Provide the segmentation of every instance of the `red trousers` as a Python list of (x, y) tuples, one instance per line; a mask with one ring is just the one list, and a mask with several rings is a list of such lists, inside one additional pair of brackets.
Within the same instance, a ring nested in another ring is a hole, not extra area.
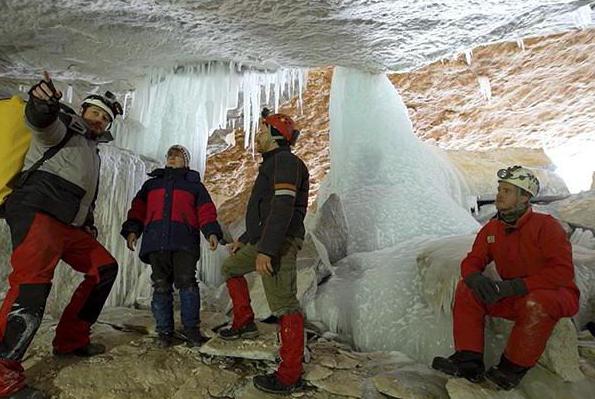
[(503, 299), (492, 305), (487, 305), (481, 302), (464, 282), (460, 280), (456, 290), (453, 314), (453, 326), (456, 351), (471, 351), (483, 353), (484, 349), (484, 339), (485, 317), (490, 316), (499, 317), (514, 321), (514, 326), (509, 337), (504, 353), (507, 359), (522, 367), (531, 367), (536, 364), (544, 350), (553, 329), (560, 318), (574, 316), (578, 310), (578, 294), (574, 291), (563, 287), (557, 290), (537, 289), (524, 296), (509, 297)]
[[(97, 320), (117, 275), (117, 265), (115, 260), (102, 245), (83, 229), (65, 224), (46, 214), (36, 213), (27, 226), (19, 225), (21, 219), (9, 220), (14, 247), (11, 259), (12, 271), (9, 276), (10, 287), (0, 310), (0, 372), (0, 395), (10, 393), (15, 381), (10, 381), (9, 375), (21, 373), (18, 366), (37, 330), (42, 319), (55, 268), (61, 258), (77, 271), (85, 274), (84, 279), (75, 291), (58, 324), (53, 345), (57, 352), (69, 352), (87, 345), (90, 341), (90, 326)], [(15, 241), (14, 233), (18, 231), (23, 232)], [(12, 370), (12, 373), (3, 373), (2, 370)]]

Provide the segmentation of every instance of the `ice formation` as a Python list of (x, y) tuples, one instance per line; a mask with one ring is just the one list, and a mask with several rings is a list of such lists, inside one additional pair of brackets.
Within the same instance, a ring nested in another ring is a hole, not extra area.
[(567, 140), (564, 144), (546, 147), (545, 151), (557, 167), (556, 171), (565, 181), (571, 193), (576, 193), (590, 189), (592, 182), (592, 177), (595, 170), (595, 159), (592, 155), (595, 151), (595, 135), (592, 129)]
[(307, 308), (309, 318), (322, 320), (334, 331), (351, 338), (356, 347), (365, 350), (400, 350), (415, 358), (427, 361), (432, 354), (447, 352), (451, 341), (449, 319), (443, 314), (433, 312), (421, 297), (421, 281), (416, 262), (417, 248), (430, 237), (475, 233), (479, 227), (466, 208), (464, 184), (451, 165), (439, 152), (424, 144), (414, 136), (405, 105), (385, 75), (368, 73), (337, 67), (332, 82), (330, 106), (331, 170), (320, 192), (319, 203), (323, 204), (327, 198), (339, 197), (347, 225), (347, 256), (336, 264), (335, 274), (327, 284), (321, 286), (316, 299)]
[(439, 150), (423, 143), (414, 136), (407, 109), (385, 74), (374, 74), (338, 67), (333, 74), (330, 102), (330, 128), (331, 168), (317, 201), (322, 205), (330, 194), (337, 193), (346, 215), (349, 232), (347, 253), (352, 253), (382, 249), (414, 237), (424, 235), (444, 235), (474, 232), (478, 225), (467, 210), (467, 190), (461, 177)]
[[(179, 67), (173, 71), (155, 70), (141, 83), (134, 94), (126, 120), (115, 127), (117, 145), (154, 159), (162, 159), (168, 147), (175, 143), (185, 145), (192, 154), (191, 166), (203, 173), (206, 163), (208, 138), (216, 129), (228, 127), (227, 111), (242, 106), (243, 126), (246, 137), (245, 143), (251, 143), (256, 129), (262, 104), (272, 103), (276, 111), (283, 94), (301, 96), (304, 85), (305, 69), (280, 69), (275, 72), (268, 72), (246, 69), (233, 63), (212, 62), (193, 67)], [(240, 96), (244, 101), (239, 103)]]

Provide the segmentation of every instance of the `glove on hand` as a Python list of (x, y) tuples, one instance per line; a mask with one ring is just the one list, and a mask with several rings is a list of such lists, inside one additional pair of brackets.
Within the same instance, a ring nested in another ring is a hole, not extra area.
[(488, 304), (492, 304), (496, 302), (501, 297), (499, 297), (495, 281), (494, 281), (480, 273), (481, 272), (476, 272), (466, 277), (464, 280), (465, 283), (483, 303)]
[(524, 282), (521, 278), (516, 278), (511, 280), (497, 281), (495, 282), (498, 300), (508, 297), (525, 295), (529, 292)]

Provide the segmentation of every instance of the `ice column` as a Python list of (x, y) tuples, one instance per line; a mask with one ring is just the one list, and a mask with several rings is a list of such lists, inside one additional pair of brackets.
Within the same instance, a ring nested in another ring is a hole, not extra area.
[(438, 150), (423, 143), (414, 135), (407, 109), (400, 96), (384, 74), (375, 74), (339, 67), (334, 71), (330, 100), (330, 128), (331, 168), (327, 180), (324, 184), (318, 203), (322, 204), (328, 195), (334, 192), (339, 195), (344, 208), (349, 230), (348, 253), (371, 251), (391, 246), (416, 236), (462, 234), (477, 231), (478, 225), (464, 206), (466, 194), (464, 182), (450, 163)]
[[(397, 350), (426, 363), (437, 354), (448, 354), (451, 350), (451, 323), (447, 315), (434, 313), (421, 296), (422, 283), (417, 260), (429, 238), (473, 233), (480, 227), (465, 207), (465, 185), (454, 168), (438, 149), (426, 145), (416, 138), (404, 102), (386, 76), (337, 67), (333, 76), (330, 99), (330, 126), (331, 168), (317, 201), (322, 206), (332, 192), (340, 198), (347, 225), (347, 256), (335, 263), (334, 275), (328, 282), (320, 286), (315, 300), (305, 306), (308, 319), (320, 321), (362, 350)], [(457, 268), (460, 258), (452, 262)]]

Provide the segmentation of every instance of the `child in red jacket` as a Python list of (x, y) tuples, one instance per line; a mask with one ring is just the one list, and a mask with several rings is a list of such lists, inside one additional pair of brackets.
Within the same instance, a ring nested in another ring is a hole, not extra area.
[(189, 343), (198, 347), (207, 339), (200, 334), (200, 300), (198, 284), (196, 276), (196, 264), (200, 257), (200, 231), (209, 242), (211, 250), (215, 250), (223, 234), (217, 220), (216, 209), (205, 187), (201, 182), (199, 172), (189, 169), (190, 155), (187, 149), (180, 145), (174, 145), (168, 150), (166, 167), (154, 170), (149, 174), (151, 178), (145, 182), (133, 200), (127, 219), (123, 224), (121, 234), (127, 241), (128, 249), (134, 250), (139, 237), (144, 233), (140, 251), (140, 257), (142, 261), (151, 265), (152, 269), (151, 277), (154, 290), (151, 306), (156, 322), (159, 346), (166, 347), (172, 345), (174, 328), (173, 309), (173, 285), (179, 290), (183, 332)]

